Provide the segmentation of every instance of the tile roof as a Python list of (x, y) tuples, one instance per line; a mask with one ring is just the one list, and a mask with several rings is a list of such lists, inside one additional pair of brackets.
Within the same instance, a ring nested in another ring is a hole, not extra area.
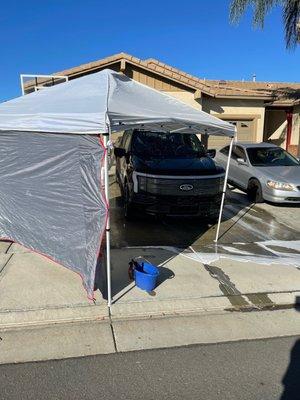
[[(210, 80), (198, 78), (182, 71), (169, 65), (152, 58), (142, 60), (126, 53), (121, 52), (117, 54), (72, 68), (57, 72), (52, 75), (64, 75), (72, 77), (101, 69), (103, 67), (108, 67), (115, 63), (123, 60), (152, 72), (171, 79), (181, 84), (199, 91), (207, 95), (214, 97), (251, 98), (274, 101), (278, 100), (292, 103), (300, 99), (300, 83), (261, 82), (243, 81)], [(25, 86), (30, 87), (33, 82), (27, 82)]]

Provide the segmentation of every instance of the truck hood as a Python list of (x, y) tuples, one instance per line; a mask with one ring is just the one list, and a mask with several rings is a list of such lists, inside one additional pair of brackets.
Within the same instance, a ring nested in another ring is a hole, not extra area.
[(265, 176), (267, 180), (268, 179), (272, 179), (276, 181), (294, 184), (296, 185), (300, 185), (300, 165), (298, 166), (285, 166), (263, 167), (257, 167), (261, 174)]
[(167, 159), (150, 159), (148, 160), (142, 159), (134, 155), (132, 160), (134, 165), (134, 169), (138, 172), (158, 174), (161, 175), (186, 175), (184, 176), (193, 175), (213, 175), (223, 173), (224, 169), (216, 166), (214, 162), (210, 157), (193, 158), (173, 159), (175, 158)]

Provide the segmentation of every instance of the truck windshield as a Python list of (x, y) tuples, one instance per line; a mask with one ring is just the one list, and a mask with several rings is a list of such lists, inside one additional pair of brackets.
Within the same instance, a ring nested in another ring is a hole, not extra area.
[(143, 157), (154, 158), (189, 158), (202, 157), (206, 155), (205, 149), (198, 138), (196, 134), (170, 133), (155, 132), (145, 131), (141, 131), (133, 133), (132, 150), (133, 154)]
[(266, 167), (275, 166), (298, 166), (300, 165), (296, 158), (295, 158), (290, 154), (281, 148), (277, 147), (258, 147), (256, 148), (248, 148), (247, 151), (249, 157), (250, 163), (254, 166)]

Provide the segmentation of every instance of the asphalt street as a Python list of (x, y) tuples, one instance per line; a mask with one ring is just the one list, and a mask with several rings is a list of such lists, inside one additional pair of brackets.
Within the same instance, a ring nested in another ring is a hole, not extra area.
[(105, 400), (126, 399), (162, 400), (172, 399), (239, 400), (300, 400), (300, 339), (295, 337), (217, 344), (113, 354), (73, 359), (69, 359), (36, 363), (1, 365), (0, 370), (0, 400), (51, 399), (101, 399)]

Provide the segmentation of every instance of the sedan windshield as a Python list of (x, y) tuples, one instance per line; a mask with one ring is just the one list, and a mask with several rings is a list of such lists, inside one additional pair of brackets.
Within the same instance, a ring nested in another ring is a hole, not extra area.
[(146, 131), (138, 131), (140, 132), (135, 132), (133, 136), (132, 149), (133, 154), (143, 157), (154, 158), (190, 158), (201, 157), (206, 155), (204, 147), (198, 138), (195, 134), (171, 133), (154, 132)]
[(254, 166), (258, 166), (262, 167), (266, 166), (270, 167), (271, 166), (295, 166), (300, 165), (298, 160), (290, 154), (281, 148), (277, 147), (258, 147), (256, 148), (248, 148), (247, 151), (249, 157), (250, 163)]

